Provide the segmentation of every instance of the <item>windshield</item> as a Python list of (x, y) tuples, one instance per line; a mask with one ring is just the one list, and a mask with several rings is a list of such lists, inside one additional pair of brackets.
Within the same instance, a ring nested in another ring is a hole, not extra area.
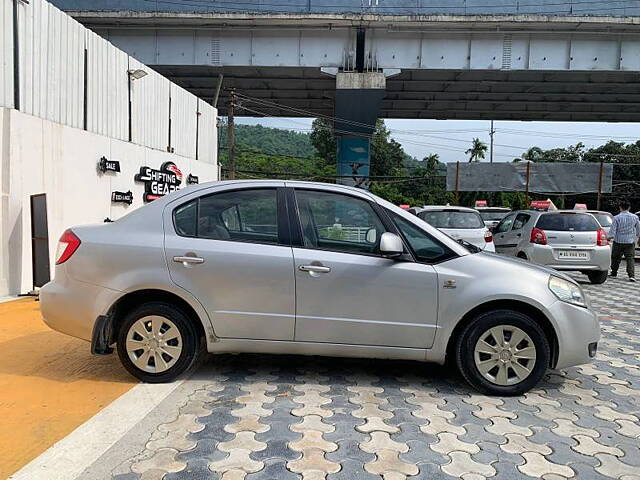
[(604, 213), (596, 213), (592, 214), (594, 215), (602, 227), (610, 227), (612, 223), (613, 219), (612, 215)]
[(561, 231), (596, 231), (601, 227), (592, 216), (587, 214), (557, 213), (550, 213), (548, 214), (544, 214), (539, 218), (536, 226), (542, 230)]
[(455, 229), (473, 229), (484, 228), (484, 223), (479, 213), (473, 212), (450, 210), (445, 210), (441, 211), (422, 211), (418, 216), (422, 219), (436, 228)]
[(480, 215), (483, 220), (488, 221), (498, 221), (505, 217), (508, 213), (511, 213), (509, 211), (506, 211), (502, 212), (480, 212)]

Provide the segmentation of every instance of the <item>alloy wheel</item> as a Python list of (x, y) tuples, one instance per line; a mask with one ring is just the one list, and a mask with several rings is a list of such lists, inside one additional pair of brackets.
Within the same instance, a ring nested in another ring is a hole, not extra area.
[(536, 363), (536, 348), (530, 336), (520, 328), (509, 325), (499, 325), (489, 329), (480, 336), (474, 348), (474, 358), (476, 367), (481, 375), (491, 383), (502, 386), (507, 386), (517, 384), (529, 377)]
[(149, 373), (161, 373), (170, 369), (179, 359), (183, 349), (182, 337), (179, 330), (172, 321), (162, 316), (152, 315), (140, 318), (131, 325), (126, 338), (126, 351), (133, 364), (139, 369)]

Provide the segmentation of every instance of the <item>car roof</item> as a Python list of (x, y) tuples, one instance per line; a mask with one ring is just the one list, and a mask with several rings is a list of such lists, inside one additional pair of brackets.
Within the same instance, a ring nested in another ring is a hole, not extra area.
[(450, 211), (469, 212), (473, 212), (478, 213), (478, 211), (472, 208), (459, 206), (451, 206), (445, 205), (443, 206), (431, 205), (429, 206), (423, 206), (420, 211), (446, 211), (444, 210)]
[(510, 212), (511, 210), (510, 208), (506, 207), (476, 207), (475, 209), (480, 212), (484, 211), (503, 212)]
[(584, 212), (594, 214), (601, 214), (612, 215), (611, 213), (606, 211), (592, 210), (585, 210), (587, 211), (582, 211)]

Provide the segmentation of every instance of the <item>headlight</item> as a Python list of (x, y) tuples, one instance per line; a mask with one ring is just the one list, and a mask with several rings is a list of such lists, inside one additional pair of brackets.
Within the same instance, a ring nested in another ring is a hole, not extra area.
[(577, 306), (586, 307), (586, 300), (580, 286), (574, 283), (553, 275), (550, 276), (548, 284), (549, 288), (555, 295), (560, 300)]

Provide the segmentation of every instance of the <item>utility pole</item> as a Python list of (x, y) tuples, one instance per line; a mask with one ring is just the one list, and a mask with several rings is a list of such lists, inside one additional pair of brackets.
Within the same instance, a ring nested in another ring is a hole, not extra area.
[(235, 135), (234, 112), (234, 107), (236, 100), (235, 90), (232, 88), (230, 95), (230, 100), (228, 110), (228, 129), (227, 133), (228, 147), (228, 161), (229, 167), (228, 178), (234, 180), (236, 175), (235, 152)]
[(494, 136), (495, 132), (494, 127), (494, 120), (491, 120), (490, 125), (490, 163), (493, 163), (494, 145)]

